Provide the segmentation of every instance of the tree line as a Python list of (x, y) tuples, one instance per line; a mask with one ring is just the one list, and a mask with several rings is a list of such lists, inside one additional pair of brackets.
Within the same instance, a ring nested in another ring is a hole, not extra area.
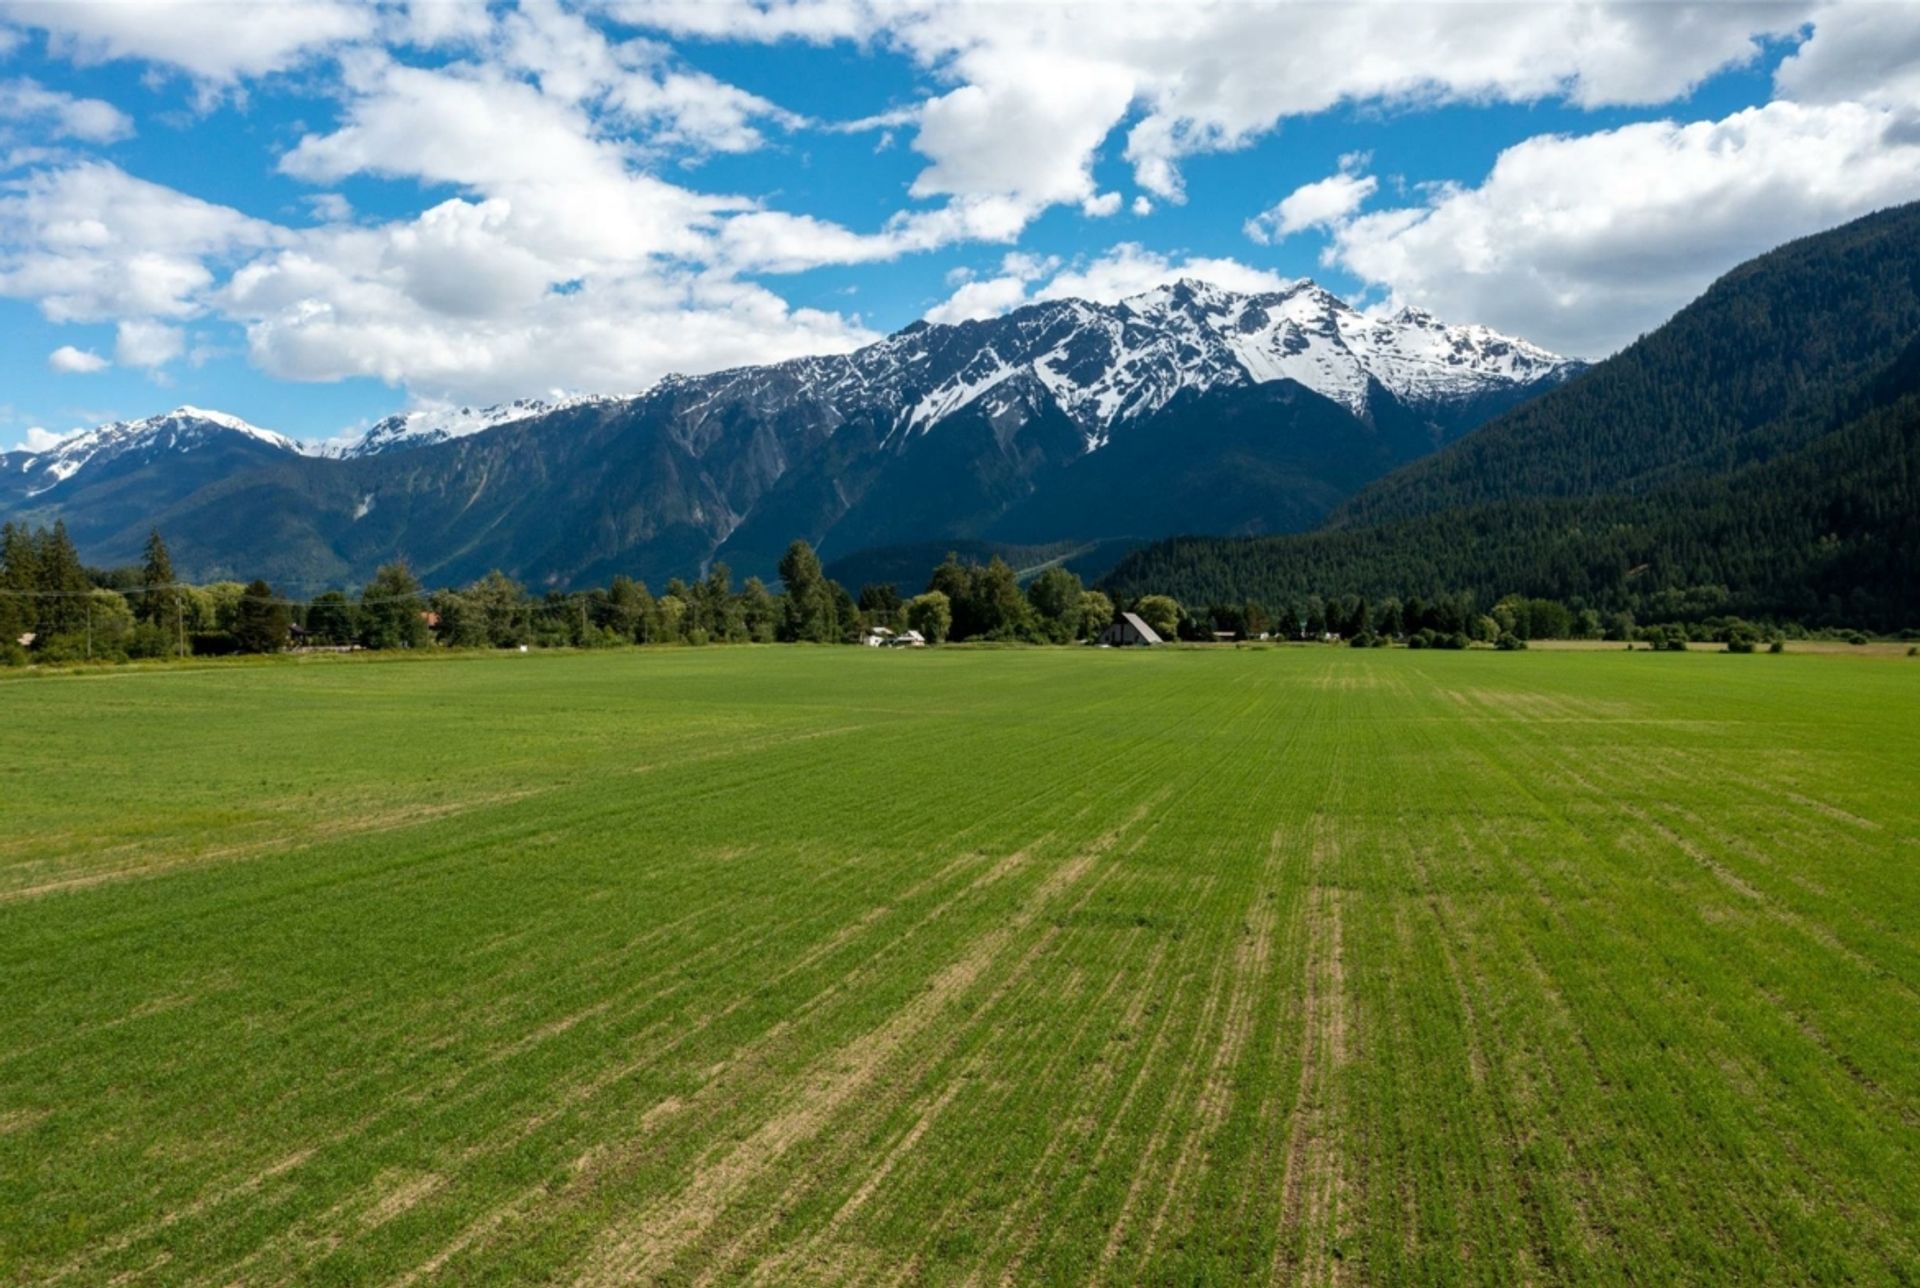
[(11, 664), (279, 652), (292, 647), (335, 649), (606, 647), (631, 644), (856, 643), (876, 628), (918, 632), (930, 643), (979, 638), (1064, 642), (1098, 633), (1114, 615), (1111, 602), (1062, 570), (1050, 570), (1023, 590), (1004, 560), (982, 567), (948, 558), (924, 593), (902, 598), (893, 584), (865, 585), (857, 595), (827, 576), (808, 542), (795, 541), (780, 562), (777, 590), (754, 576), (737, 585), (723, 562), (696, 580), (671, 579), (656, 592), (643, 582), (617, 575), (604, 588), (536, 593), (497, 570), (465, 586), (428, 589), (402, 560), (385, 564), (358, 593), (334, 589), (307, 599), (289, 598), (265, 581), (188, 584), (177, 580), (163, 536), (151, 533), (140, 565), (97, 570), (84, 565), (62, 522), (45, 529), (10, 523), (0, 527), (0, 659)]
[(858, 643), (876, 630), (918, 633), (927, 642), (1065, 644), (1096, 641), (1124, 606), (1167, 640), (1299, 640), (1434, 648), (1519, 647), (1538, 639), (1641, 640), (1662, 648), (1715, 639), (1739, 648), (1802, 630), (1693, 611), (1643, 626), (1631, 612), (1510, 593), (1483, 607), (1470, 589), (1434, 595), (1286, 594), (1269, 601), (1247, 598), (1190, 607), (1169, 594), (1145, 593), (1118, 601), (1061, 566), (1047, 567), (1025, 581), (1004, 559), (964, 560), (951, 553), (932, 570), (921, 593), (905, 595), (892, 583), (866, 584), (856, 594), (827, 576), (809, 544), (794, 541), (779, 564), (778, 589), (753, 576), (737, 586), (723, 562), (696, 580), (670, 579), (658, 593), (631, 577), (615, 576), (605, 588), (535, 593), (497, 570), (465, 586), (427, 589), (403, 561), (386, 564), (356, 593), (336, 589), (304, 600), (285, 597), (264, 580), (189, 585), (176, 579), (166, 542), (154, 531), (139, 565), (103, 570), (85, 567), (62, 524), (41, 529), (0, 524), (0, 660), (10, 664), (278, 652), (293, 649), (596, 648), (641, 644)]

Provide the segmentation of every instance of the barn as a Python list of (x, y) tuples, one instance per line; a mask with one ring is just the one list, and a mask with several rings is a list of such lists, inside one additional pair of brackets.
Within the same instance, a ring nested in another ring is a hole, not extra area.
[(1134, 612), (1124, 611), (1117, 615), (1114, 621), (1104, 630), (1099, 638), (1099, 644), (1111, 646), (1149, 646), (1161, 644), (1162, 640), (1155, 630)]

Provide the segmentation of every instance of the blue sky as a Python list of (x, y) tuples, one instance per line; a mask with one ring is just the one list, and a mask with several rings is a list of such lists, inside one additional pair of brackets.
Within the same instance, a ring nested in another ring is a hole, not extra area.
[(1297, 3), (933, 4), (915, 0), (302, 0), (245, 6), (221, 0), (0, 0), (0, 448), (188, 402), (307, 438), (335, 436), (401, 407), (642, 388), (662, 375), (851, 347), (921, 317), (957, 322), (1060, 293), (1117, 298), (1184, 273), (1247, 289), (1310, 275), (1364, 306), (1418, 306), (1597, 358), (1658, 323), (1732, 264), (1779, 242), (1920, 194), (1920, 7), (1909, 0), (1751, 3)]

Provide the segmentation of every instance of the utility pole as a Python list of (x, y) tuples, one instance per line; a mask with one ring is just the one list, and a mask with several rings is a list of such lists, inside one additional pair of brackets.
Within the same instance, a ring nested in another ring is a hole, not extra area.
[(87, 598), (87, 657), (89, 661), (93, 660), (93, 599), (90, 591)]
[(175, 590), (176, 608), (176, 622), (178, 637), (178, 655), (182, 660), (187, 655), (184, 640), (184, 611), (182, 598), (179, 590), (176, 586)]

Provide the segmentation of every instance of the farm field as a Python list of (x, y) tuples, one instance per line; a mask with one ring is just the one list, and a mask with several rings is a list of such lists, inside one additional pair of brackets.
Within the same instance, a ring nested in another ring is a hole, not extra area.
[(0, 682), (0, 1283), (1123, 1282), (1903, 1281), (1920, 1279), (1920, 666), (1900, 656), (1281, 650), (1007, 651), (760, 648), (131, 670)]

